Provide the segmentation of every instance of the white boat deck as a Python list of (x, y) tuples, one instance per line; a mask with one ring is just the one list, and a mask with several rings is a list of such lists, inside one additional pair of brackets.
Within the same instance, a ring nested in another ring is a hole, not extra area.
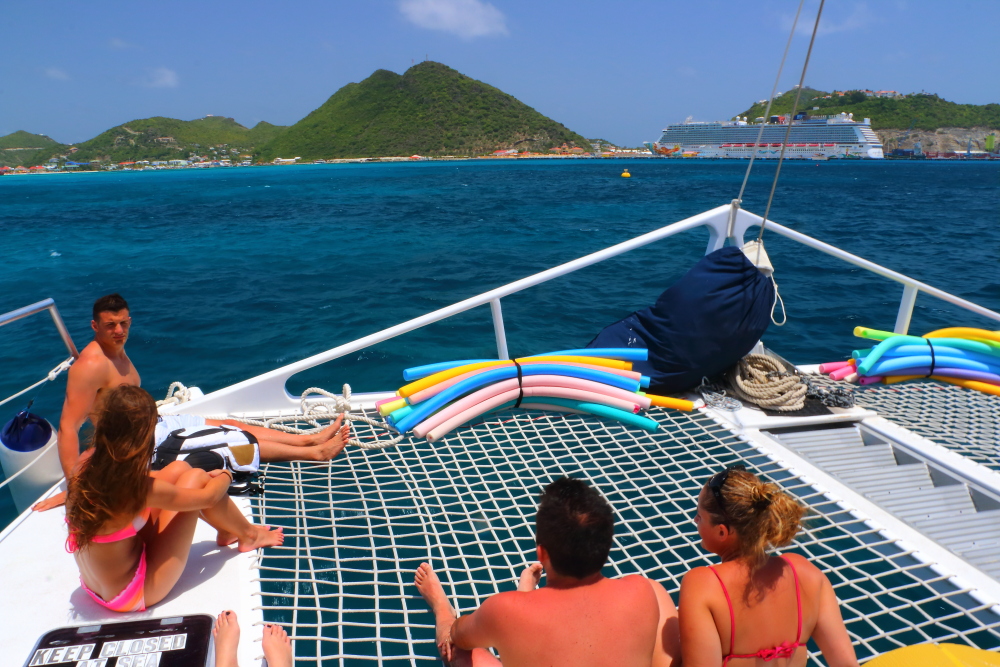
[[(27, 661), (36, 642), (45, 633), (58, 627), (90, 625), (146, 618), (164, 618), (195, 614), (217, 615), (226, 608), (237, 612), (242, 632), (239, 651), (239, 663), (244, 667), (259, 665), (261, 629), (254, 626), (264, 621), (259, 605), (259, 585), (255, 580), (256, 553), (240, 553), (233, 547), (219, 548), (215, 542), (215, 530), (199, 521), (186, 569), (177, 585), (165, 600), (143, 612), (121, 614), (110, 611), (95, 603), (80, 586), (78, 569), (74, 557), (65, 551), (64, 544), (67, 534), (64, 511), (62, 507), (43, 513), (26, 511), (0, 534), (0, 571), (2, 578), (2, 602), (0, 610), (0, 665), (18, 667)], [(238, 505), (249, 517), (250, 501), (237, 498)]]

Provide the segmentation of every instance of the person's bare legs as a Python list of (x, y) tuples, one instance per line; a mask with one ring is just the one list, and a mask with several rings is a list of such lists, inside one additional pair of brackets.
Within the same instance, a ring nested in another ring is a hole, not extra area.
[(240, 630), (235, 612), (226, 610), (222, 612), (217, 618), (212, 634), (215, 641), (215, 667), (238, 667), (237, 652), (240, 635)]
[(281, 527), (271, 531), (268, 526), (260, 526), (249, 522), (229, 496), (223, 496), (218, 503), (208, 509), (202, 510), (201, 517), (218, 531), (217, 542), (221, 547), (237, 542), (239, 551), (245, 552), (269, 546), (276, 546), (283, 543), (284, 536)]
[(298, 434), (275, 430), (264, 427), (246, 424), (235, 420), (219, 420), (205, 419), (206, 425), (213, 426), (225, 425), (234, 427), (250, 433), (260, 440), (267, 440), (275, 443), (299, 447), (311, 447), (322, 443), (333, 438), (341, 431), (343, 422), (343, 415), (339, 415), (327, 428), (315, 433)]
[(544, 570), (541, 563), (535, 563), (526, 567), (520, 576), (517, 591), (524, 592), (534, 591), (538, 586)]
[[(152, 518), (151, 526), (143, 529), (142, 535), (146, 545), (147, 572), (144, 587), (145, 604), (150, 606), (162, 600), (179, 580), (187, 561), (199, 513), (195, 511), (181, 512), (158, 510)], [(224, 496), (217, 504), (201, 513), (203, 517), (222, 534), (229, 533), (238, 537), (240, 551), (244, 551), (281, 544), (284, 537), (281, 530), (269, 531), (266, 527), (250, 524), (228, 496)], [(211, 477), (205, 471), (188, 467), (176, 480), (176, 487), (198, 489), (205, 487)]]
[(428, 563), (422, 563), (416, 571), (414, 581), (418, 590), (427, 602), (435, 616), (436, 642), (442, 660), (448, 667), (484, 667), (499, 666), (500, 662), (487, 650), (478, 648), (471, 651), (454, 647), (450, 641), (451, 627), (458, 615), (447, 598), (437, 575)]
[(269, 667), (293, 667), (293, 660), (291, 640), (282, 626), (274, 624), (266, 624), (263, 630), (262, 643), (263, 652)]

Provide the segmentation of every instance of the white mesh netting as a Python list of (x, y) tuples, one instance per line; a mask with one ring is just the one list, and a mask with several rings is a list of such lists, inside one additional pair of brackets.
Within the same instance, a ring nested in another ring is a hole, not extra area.
[[(708, 477), (725, 466), (740, 461), (797, 496), (813, 510), (808, 527), (791, 548), (813, 560), (832, 580), (860, 660), (905, 645), (934, 640), (960, 642), (995, 650), (1000, 648), (1000, 617), (862, 521), (702, 414), (655, 410), (650, 414), (663, 425), (654, 435), (585, 416), (520, 411), (492, 416), (488, 421), (460, 429), (435, 445), (417, 439), (383, 451), (349, 450), (329, 465), (297, 463), (266, 466), (266, 492), (255, 508), (262, 523), (285, 526), (285, 545), (265, 550), (259, 569), (265, 620), (288, 625), (294, 638), (297, 664), (349, 665), (376, 664), (435, 665), (433, 617), (413, 585), (413, 571), (424, 560), (432, 562), (456, 608), (467, 614), (492, 593), (515, 588), (516, 577), (534, 555), (533, 520), (538, 495), (544, 485), (562, 474), (588, 479), (604, 493), (616, 511), (616, 541), (604, 573), (611, 576), (638, 572), (662, 582), (675, 598), (682, 575), (692, 567), (710, 563), (691, 520), (699, 490)], [(355, 423), (359, 438), (375, 438), (371, 428)], [(822, 664), (811, 644), (811, 664)]]

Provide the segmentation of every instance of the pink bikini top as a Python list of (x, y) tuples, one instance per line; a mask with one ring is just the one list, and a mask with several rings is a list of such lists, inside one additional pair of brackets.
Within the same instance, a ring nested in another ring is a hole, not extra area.
[(791, 658), (798, 647), (807, 645), (799, 641), (802, 631), (802, 616), (800, 587), (796, 569), (790, 560), (786, 556), (781, 556), (792, 570), (795, 584), (797, 611), (797, 628), (795, 636), (795, 642), (784, 642), (774, 647), (762, 649), (752, 654), (736, 654), (732, 653), (735, 643), (736, 630), (734, 609), (728, 592), (721, 578), (713, 567), (709, 567), (717, 578), (724, 593), (729, 610), (731, 625), (730, 654), (724, 657), (722, 667), (725, 667), (732, 658), (760, 658), (767, 662), (779, 658)]
[[(150, 512), (148, 507), (145, 510), (134, 518), (132, 522), (121, 529), (110, 534), (93, 536), (92, 542), (97, 543), (110, 543), (120, 541), (137, 535), (139, 530), (143, 528), (147, 522)], [(70, 532), (66, 542), (66, 551), (73, 554), (77, 549), (76, 541), (72, 532)], [(68, 517), (66, 520), (68, 525)]]

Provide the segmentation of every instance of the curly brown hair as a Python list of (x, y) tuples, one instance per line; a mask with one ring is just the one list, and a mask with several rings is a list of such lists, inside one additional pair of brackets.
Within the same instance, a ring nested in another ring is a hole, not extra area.
[(115, 516), (138, 514), (144, 509), (151, 481), (149, 475), (154, 445), (154, 436), (157, 414), (155, 402), (146, 391), (138, 387), (123, 384), (107, 392), (91, 440), (94, 452), (69, 479), (66, 507), (66, 514), (70, 532), (69, 542), (79, 549), (88, 546), (104, 525)]
[(761, 481), (756, 475), (744, 470), (731, 469), (720, 491), (724, 506), (724, 512), (712, 493), (703, 492), (701, 497), (703, 506), (715, 525), (724, 524), (735, 530), (738, 540), (737, 556), (750, 567), (751, 572), (755, 572), (767, 562), (769, 550), (788, 546), (802, 527), (801, 521), (807, 509), (773, 483)]

